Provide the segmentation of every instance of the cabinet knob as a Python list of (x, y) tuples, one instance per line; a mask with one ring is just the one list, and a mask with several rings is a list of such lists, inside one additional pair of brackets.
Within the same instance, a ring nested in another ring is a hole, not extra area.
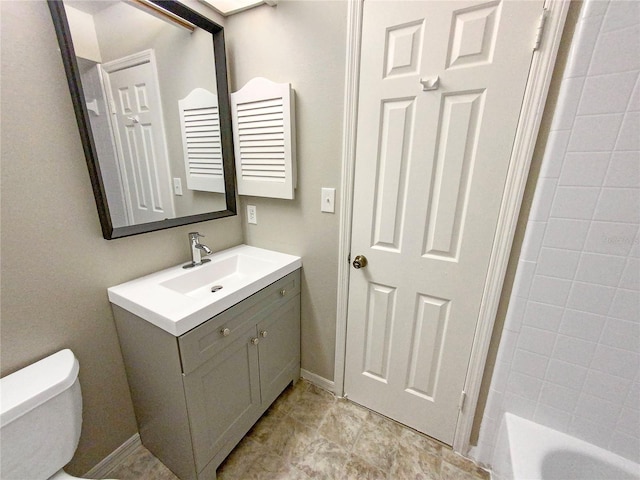
[(263, 330), (259, 332), (259, 335), (264, 338), (267, 337), (268, 332), (265, 330)]
[(285, 296), (287, 292), (286, 289), (285, 290), (284, 288), (280, 290), (280, 294), (281, 296)]
[(230, 329), (228, 328), (224, 328), (220, 330), (220, 334), (223, 336), (229, 336), (230, 333)]
[(256, 337), (255, 337), (251, 339), (250, 342), (253, 345), (258, 345), (259, 341), (260, 340)]

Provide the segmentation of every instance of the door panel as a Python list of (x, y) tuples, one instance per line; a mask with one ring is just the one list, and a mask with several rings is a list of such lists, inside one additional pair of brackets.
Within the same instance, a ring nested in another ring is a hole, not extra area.
[(162, 118), (160, 94), (155, 81), (155, 74), (150, 62), (144, 62), (133, 66), (106, 73), (107, 83), (109, 85), (112, 109), (111, 114), (113, 121), (120, 165), (130, 219), (134, 223), (142, 223), (162, 220), (175, 217), (171, 185), (171, 176), (165, 142), (165, 135)]
[(530, 65), (537, 22), (542, 10), (542, 1), (387, 1), (365, 0), (364, 9), (351, 254), (367, 256), (369, 265), (351, 273), (349, 296), (345, 390), (351, 399), (451, 445), (458, 415), (458, 404), (463, 388), (493, 242), (507, 170)]

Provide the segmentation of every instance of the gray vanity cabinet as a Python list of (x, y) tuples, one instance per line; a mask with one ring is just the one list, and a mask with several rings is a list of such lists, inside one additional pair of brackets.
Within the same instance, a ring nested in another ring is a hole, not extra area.
[(289, 383), (298, 379), (300, 370), (300, 273), (298, 269), (236, 305), (181, 336), (175, 337), (128, 312), (114, 305), (114, 312), (142, 441), (145, 446), (182, 479), (213, 480), (218, 466)]

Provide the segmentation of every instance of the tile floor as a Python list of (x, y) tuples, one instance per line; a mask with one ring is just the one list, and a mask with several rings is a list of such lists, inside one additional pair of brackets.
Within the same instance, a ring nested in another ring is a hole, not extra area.
[[(348, 401), (336, 398), (328, 392), (302, 380), (294, 386), (289, 386), (250, 431), (219, 468), (217, 472), (219, 480), (379, 480), (477, 480), (490, 478), (488, 473), (434, 440)], [(143, 447), (140, 448), (109, 473), (109, 477), (124, 480), (178, 480), (169, 470)]]

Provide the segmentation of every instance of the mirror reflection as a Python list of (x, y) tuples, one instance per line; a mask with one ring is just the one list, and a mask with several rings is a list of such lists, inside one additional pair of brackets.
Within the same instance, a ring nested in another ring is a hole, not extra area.
[[(95, 152), (97, 168), (112, 230), (228, 210), (224, 161), (219, 107), (213, 34), (146, 0), (64, 0), (64, 8), (73, 45), (89, 131)], [(145, 231), (174, 226), (175, 222), (165, 226), (157, 224)]]

